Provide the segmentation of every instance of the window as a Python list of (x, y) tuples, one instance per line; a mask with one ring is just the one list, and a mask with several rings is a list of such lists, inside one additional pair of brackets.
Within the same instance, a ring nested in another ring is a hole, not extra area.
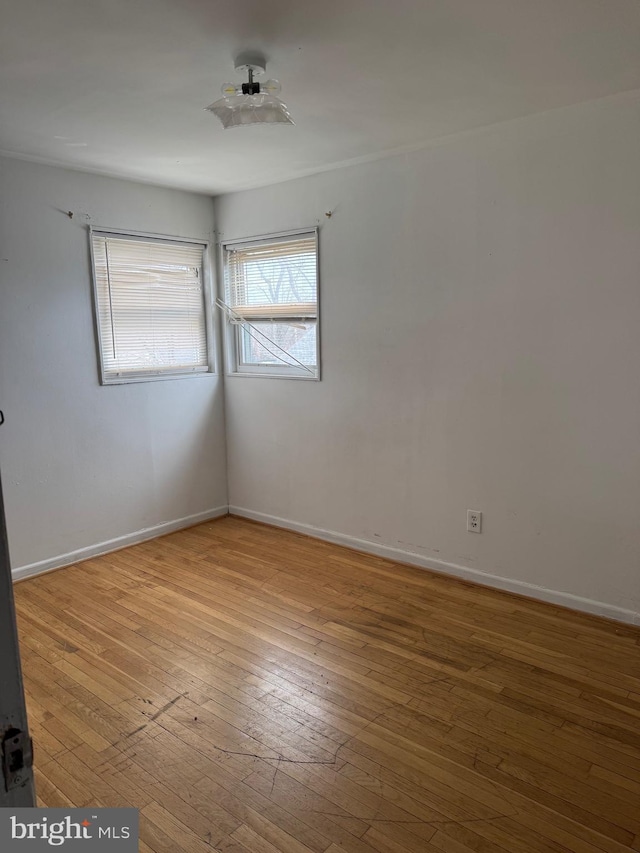
[(97, 231), (92, 230), (91, 238), (101, 377), (103, 384), (191, 375), (209, 371), (203, 268), (204, 244)]
[(224, 243), (223, 255), (226, 302), (219, 302), (227, 317), (229, 363), (231, 373), (319, 379), (318, 281), (317, 266), (317, 232), (313, 230), (291, 234)]

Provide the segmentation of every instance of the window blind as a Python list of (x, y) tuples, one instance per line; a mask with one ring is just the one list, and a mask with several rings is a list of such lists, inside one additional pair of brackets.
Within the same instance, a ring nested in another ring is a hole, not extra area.
[(198, 244), (174, 243), (93, 232), (92, 237), (98, 321), (100, 329), (101, 353), (104, 378), (165, 373), (179, 373), (209, 370), (204, 304), (203, 269), (203, 246)]
[(260, 319), (274, 319), (286, 317), (317, 318), (317, 284), (316, 237), (313, 232), (289, 238), (280, 238), (276, 241), (225, 247), (225, 267), (227, 298), (232, 309), (243, 318)]

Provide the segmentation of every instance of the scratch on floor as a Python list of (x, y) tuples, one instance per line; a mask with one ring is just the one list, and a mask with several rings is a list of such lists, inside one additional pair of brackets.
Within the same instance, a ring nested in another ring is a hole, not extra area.
[(188, 696), (188, 692), (180, 694), (168, 702), (154, 714), (149, 717), (148, 721), (131, 732), (124, 734), (122, 738), (110, 745), (113, 747), (117, 747), (134, 736), (147, 728), (150, 723), (156, 721), (181, 699)]

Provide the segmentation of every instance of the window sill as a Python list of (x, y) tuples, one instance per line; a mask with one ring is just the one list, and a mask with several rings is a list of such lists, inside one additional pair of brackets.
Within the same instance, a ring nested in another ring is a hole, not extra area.
[(209, 370), (207, 371), (197, 371), (185, 373), (171, 373), (151, 375), (123, 376), (103, 378), (100, 379), (100, 385), (104, 386), (119, 385), (128, 385), (128, 384), (174, 380), (194, 379), (220, 376), (216, 372)]
[(320, 374), (314, 375), (295, 374), (293, 373), (287, 374), (263, 372), (235, 371), (226, 372), (224, 377), (231, 378), (241, 377), (269, 379), (278, 379), (316, 382), (320, 381)]

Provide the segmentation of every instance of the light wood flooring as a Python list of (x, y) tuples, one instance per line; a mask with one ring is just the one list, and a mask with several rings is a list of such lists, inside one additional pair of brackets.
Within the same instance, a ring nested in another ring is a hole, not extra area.
[(24, 672), (36, 760), (36, 785), (42, 806), (134, 806), (141, 809), (141, 850), (241, 853), (544, 853), (619, 853), (640, 849), (640, 630), (469, 584), (237, 518), (225, 518), (16, 584)]

